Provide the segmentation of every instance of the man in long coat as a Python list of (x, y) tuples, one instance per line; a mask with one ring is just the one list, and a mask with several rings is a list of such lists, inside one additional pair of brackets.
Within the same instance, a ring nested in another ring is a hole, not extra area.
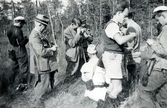
[(66, 47), (66, 58), (67, 64), (66, 73), (66, 77), (65, 82), (67, 82), (72, 79), (78, 74), (81, 72), (78, 72), (77, 74), (77, 70), (79, 70), (79, 66), (81, 65), (81, 61), (80, 59), (83, 54), (82, 55), (83, 49), (82, 50), (81, 45), (80, 41), (82, 38), (83, 37), (79, 34), (82, 32), (80, 28), (81, 24), (81, 20), (78, 18), (74, 18), (73, 20), (72, 18), (72, 23), (64, 30), (64, 34)]
[[(43, 32), (46, 28), (48, 24), (49, 20), (45, 15), (39, 14), (38, 14), (35, 19), (35, 27), (32, 31), (29, 37), (30, 58), (30, 72), (34, 74), (35, 74), (35, 78), (34, 93), (35, 100), (39, 101), (43, 94), (48, 90), (49, 86), (49, 85), (53, 83), (54, 73), (57, 70), (56, 59), (54, 60), (52, 59), (56, 58), (54, 54), (57, 48), (57, 45), (49, 46), (48, 40), (44, 38), (43, 33)], [(51, 89), (53, 86), (54, 85), (51, 85)]]

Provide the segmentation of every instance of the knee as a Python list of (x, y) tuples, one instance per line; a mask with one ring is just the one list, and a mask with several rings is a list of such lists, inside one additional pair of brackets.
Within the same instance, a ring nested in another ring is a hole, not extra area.
[(122, 90), (122, 85), (120, 84), (117, 88), (118, 95)]

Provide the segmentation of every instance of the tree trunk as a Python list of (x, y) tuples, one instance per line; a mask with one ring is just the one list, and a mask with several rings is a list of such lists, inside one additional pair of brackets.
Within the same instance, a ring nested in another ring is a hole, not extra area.
[(87, 22), (89, 15), (89, 0), (87, 1), (86, 10), (87, 8), (86, 12), (87, 10), (86, 20)]
[(53, 40), (54, 38), (54, 42), (56, 45), (55, 36), (55, 32), (54, 31), (52, 18), (51, 13), (49, 7), (49, 3), (48, 2), (50, 1), (47, 1), (48, 14), (49, 16), (51, 28), (52, 34)]
[(35, 15), (39, 14), (38, 13), (38, 1), (36, 0), (35, 5)]
[[(48, 13), (50, 21), (52, 33), (52, 36), (54, 44), (57, 45), (57, 43), (55, 39), (55, 34), (53, 24), (52, 18), (49, 6), (49, 3), (51, 2), (47, 1), (47, 5)], [(57, 51), (56, 58), (58, 64), (59, 62), (59, 49), (57, 47)]]
[(64, 28), (63, 30), (64, 26), (60, 17), (59, 13), (58, 12), (58, 17), (61, 24), (61, 28), (62, 38), (62, 43), (64, 40)]
[(12, 8), (12, 21), (14, 21), (15, 13), (15, 9), (13, 0), (11, 0)]
[(99, 25), (100, 35), (101, 35), (102, 22), (102, 5), (101, 0), (100, 1), (100, 25), (99, 23), (100, 27)]
[(163, 0), (163, 5), (165, 5), (165, 0)]
[(115, 0), (113, 0), (113, 14), (114, 16), (115, 8)]
[(79, 6), (79, 15), (81, 16), (82, 15), (81, 4)]

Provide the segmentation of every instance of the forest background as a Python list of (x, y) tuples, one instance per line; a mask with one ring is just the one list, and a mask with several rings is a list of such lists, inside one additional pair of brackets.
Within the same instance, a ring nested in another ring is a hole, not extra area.
[[(64, 59), (65, 52), (65, 48), (63, 32), (66, 27), (71, 23), (72, 18), (77, 17), (81, 18), (84, 21), (91, 26), (92, 33), (96, 40), (93, 41), (100, 42), (101, 31), (106, 23), (108, 22), (113, 15), (114, 10), (115, 6), (118, 2), (124, 2), (124, 0), (68, 0), (68, 4), (65, 9), (62, 1), (56, 0), (48, 0), (44, 1), (36, 0), (34, 3), (30, 0), (21, 0), (21, 2), (12, 2), (14, 1), (9, 2), (4, 0), (0, 0), (0, 64), (0, 95), (10, 92), (9, 87), (11, 84), (10, 79), (12, 76), (10, 66), (11, 62), (8, 58), (8, 49), (10, 46), (6, 34), (7, 30), (13, 22), (14, 17), (19, 16), (24, 16), (26, 20), (27, 24), (23, 27), (23, 31), (25, 36), (29, 36), (30, 33), (34, 26), (34, 19), (37, 14), (44, 14), (50, 17), (50, 23), (45, 34), (46, 36), (50, 37), (50, 41), (53, 41), (53, 36), (59, 46), (59, 66), (60, 70), (56, 77), (56, 81), (55, 85), (62, 81), (64, 77), (66, 65), (66, 61)], [(144, 47), (145, 41), (149, 38), (155, 38), (158, 34), (157, 29), (157, 25), (153, 19), (152, 21), (152, 12), (155, 7), (161, 5), (167, 5), (167, 0), (128, 0), (131, 8), (135, 13), (134, 20), (140, 25), (142, 30), (142, 34), (141, 41)]]

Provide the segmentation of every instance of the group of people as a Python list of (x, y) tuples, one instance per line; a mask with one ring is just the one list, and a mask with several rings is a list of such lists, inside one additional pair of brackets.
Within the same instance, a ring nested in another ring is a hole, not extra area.
[[(54, 84), (54, 73), (58, 71), (57, 61), (56, 59), (56, 55), (55, 55), (58, 45), (54, 45), (48, 41), (49, 40), (45, 37), (43, 33), (47, 26), (49, 22), (49, 18), (47, 16), (40, 14), (38, 14), (35, 18), (34, 20), (35, 26), (28, 38), (25, 36), (23, 36), (23, 33), (21, 29), (26, 22), (24, 18), (25, 17), (19, 16), (14, 19), (14, 25), (11, 26), (7, 33), (7, 35), (9, 39), (9, 41), (12, 46), (12, 50), (9, 51), (15, 53), (10, 53), (11, 56), (9, 56), (12, 60), (12, 71), (17, 72), (15, 71), (19, 70), (19, 75), (18, 73), (19, 79), (19, 84), (16, 88), (17, 91), (24, 91), (28, 89), (28, 80), (31, 79), (31, 73), (34, 77), (35, 75), (34, 82), (34, 101), (39, 101), (43, 94), (47, 91), (49, 87), (52, 89)], [(28, 54), (25, 46), (29, 41), (30, 60), (30, 64), (29, 66), (28, 59)], [(29, 74), (28, 70), (29, 71), (31, 72)]]
[[(97, 55), (98, 51), (97, 44), (92, 42), (94, 37), (91, 35), (90, 26), (84, 23), (78, 18), (73, 18), (71, 24), (64, 30), (64, 34), (66, 47), (66, 51), (65, 58), (67, 62), (66, 75), (64, 82), (68, 82), (72, 80), (81, 76), (82, 79), (85, 83), (86, 87), (85, 96), (90, 98), (98, 102), (104, 103), (107, 96), (112, 99), (117, 99), (119, 94), (122, 90), (122, 80), (124, 76), (128, 70), (128, 75), (131, 84), (135, 80), (136, 76), (136, 65), (140, 63), (141, 58), (140, 47), (140, 39), (142, 35), (141, 29), (139, 25), (133, 20), (134, 15), (132, 11), (130, 11), (128, 2), (123, 2), (119, 4), (118, 3), (111, 19), (104, 27), (101, 34), (101, 41), (102, 54), (98, 57)], [(30, 69), (30, 73), (35, 74), (34, 91), (34, 96), (36, 100), (39, 100), (49, 87), (53, 89), (54, 78), (54, 74), (58, 69), (56, 57), (56, 52), (59, 45), (54, 45), (49, 42), (46, 38), (43, 33), (49, 23), (49, 19), (46, 15), (38, 14), (34, 20), (35, 26), (28, 38), (24, 36), (21, 29), (26, 22), (24, 17), (19, 16), (14, 19), (14, 23), (8, 31), (7, 35), (12, 46), (12, 50), (15, 52), (15, 56), (12, 60), (14, 65), (12, 69), (19, 68), (20, 84), (16, 89), (19, 90), (20, 89), (25, 90), (27, 89), (27, 85), (28, 69)], [(158, 89), (157, 97), (157, 101), (162, 108), (166, 108), (162, 106), (167, 106), (167, 76), (167, 45), (165, 41), (166, 37), (167, 19), (167, 6), (160, 6), (155, 8), (153, 12), (153, 17), (156, 21), (162, 25), (162, 31), (158, 37), (154, 40), (149, 39), (145, 42), (147, 42), (148, 46), (152, 48), (153, 55), (151, 57), (156, 59), (156, 62), (149, 77), (147, 86), (143, 86), (142, 84), (139, 84), (140, 88), (143, 93), (148, 93), (147, 90), (152, 92)], [(30, 56), (30, 68), (28, 65), (28, 56), (25, 45), (29, 42)], [(104, 107), (103, 105), (98, 108)]]
[[(102, 105), (103, 102), (103, 106), (98, 106), (100, 107), (98, 108), (105, 108), (105, 105), (104, 105), (106, 97), (108, 97), (112, 99), (117, 99), (117, 98), (119, 94), (122, 90), (122, 80), (124, 76), (123, 73), (124, 75), (123, 69), (125, 65), (127, 69), (128, 69), (129, 75), (133, 82), (132, 78), (135, 78), (136, 63), (140, 63), (140, 45), (141, 29), (139, 25), (133, 20), (133, 12), (129, 12), (129, 2), (125, 2), (120, 4), (116, 7), (116, 11), (114, 14), (112, 19), (104, 26), (104, 30), (102, 32), (101, 39), (102, 43), (101, 47), (103, 48), (103, 52), (99, 59), (97, 58), (96, 53), (98, 53), (98, 51), (96, 51), (96, 45), (91, 44), (88, 48), (87, 51), (90, 58), (89, 62), (85, 63), (82, 67), (81, 70), (82, 74), (82, 78), (85, 82), (87, 90), (86, 89), (85, 95), (92, 99), (96, 101), (101, 105)], [(90, 91), (90, 86), (93, 81), (94, 89)], [(92, 81), (89, 80), (92, 79)]]

